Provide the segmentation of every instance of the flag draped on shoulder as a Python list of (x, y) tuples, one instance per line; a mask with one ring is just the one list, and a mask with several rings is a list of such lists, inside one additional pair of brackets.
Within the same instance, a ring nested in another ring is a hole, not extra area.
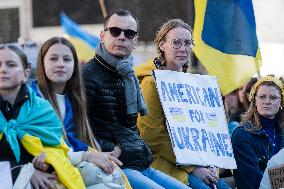
[(100, 40), (99, 38), (85, 31), (76, 23), (63, 13), (61, 13), (60, 18), (61, 22), (61, 26), (63, 30), (66, 34), (68, 38), (73, 44), (75, 47), (78, 54), (79, 59), (85, 62), (89, 60), (93, 57), (95, 53), (94, 50), (98, 44), (99, 44)]
[(261, 65), (261, 55), (256, 33), (256, 27), (254, 14), (252, 0), (194, 0), (195, 10), (195, 19), (193, 37), (196, 45), (193, 50), (198, 59), (204, 66), (210, 75), (216, 76), (223, 95), (227, 94), (244, 84), (253, 75), (258, 71)]

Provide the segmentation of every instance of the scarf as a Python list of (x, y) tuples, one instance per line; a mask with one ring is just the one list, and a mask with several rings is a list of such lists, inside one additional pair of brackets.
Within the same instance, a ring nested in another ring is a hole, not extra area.
[(147, 113), (147, 108), (140, 90), (139, 83), (133, 69), (133, 56), (129, 55), (129, 56), (123, 59), (120, 59), (111, 54), (107, 51), (102, 43), (100, 43), (96, 49), (96, 54), (100, 56), (110, 65), (115, 68), (120, 76), (122, 76), (124, 82), (125, 88), (124, 86), (126, 103), (127, 110), (127, 114), (135, 114), (139, 112), (142, 116), (146, 115)]
[(8, 143), (9, 143), (18, 163), (20, 159), (20, 149), (17, 137), (21, 140), (25, 135), (29, 135), (34, 136), (39, 138), (43, 144), (47, 146), (56, 146), (61, 144), (62, 138), (62, 128), (61, 123), (49, 102), (41, 98), (37, 97), (33, 90), (29, 88), (30, 97), (22, 106), (19, 113), (18, 118), (7, 121), (1, 111), (0, 114), (0, 140), (3, 134), (4, 134)]
[[(68, 94), (65, 94), (65, 100), (66, 114), (63, 122), (67, 137), (68, 140), (65, 140), (65, 143), (70, 147), (72, 147), (75, 152), (80, 151), (87, 151), (88, 149), (88, 145), (76, 138), (75, 133), (75, 125), (73, 119), (73, 112), (72, 107)], [(34, 91), (38, 97), (44, 98), (43, 94), (42, 94), (38, 85), (38, 82), (35, 80), (30, 83), (31, 88), (34, 90)]]

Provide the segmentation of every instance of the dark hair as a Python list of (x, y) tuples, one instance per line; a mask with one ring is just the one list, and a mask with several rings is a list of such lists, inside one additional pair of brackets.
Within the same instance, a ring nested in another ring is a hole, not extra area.
[(28, 60), (25, 52), (20, 48), (14, 45), (8, 44), (6, 45), (4, 45), (0, 46), (0, 50), (7, 49), (8, 49), (12, 51), (17, 54), (20, 59), (21, 59), (22, 64), (25, 70), (26, 69), (30, 68), (30, 63), (29, 65)]
[(107, 24), (111, 16), (115, 14), (119, 16), (130, 16), (134, 18), (136, 22), (137, 26), (137, 31), (139, 27), (139, 21), (137, 17), (131, 12), (129, 10), (123, 9), (118, 9), (116, 10), (115, 10), (109, 13), (104, 19), (104, 27), (106, 30)]
[(250, 79), (245, 88), (245, 92), (248, 94), (249, 94), (253, 85), (257, 82), (257, 78), (253, 77), (251, 78)]
[(65, 91), (68, 96), (70, 100), (73, 111), (73, 118), (75, 126), (75, 133), (76, 137), (90, 146), (95, 147), (93, 135), (88, 122), (86, 108), (86, 100), (83, 81), (81, 73), (81, 68), (79, 64), (77, 55), (76, 51), (74, 47), (70, 41), (62, 37), (53, 37), (46, 41), (41, 47), (38, 55), (36, 71), (36, 78), (38, 82), (39, 87), (45, 99), (49, 100), (56, 112), (58, 116), (62, 119), (56, 98), (52, 88), (51, 81), (47, 77), (45, 72), (44, 63), (44, 58), (47, 52), (52, 45), (57, 44), (62, 44), (66, 46), (71, 50), (74, 60), (74, 71), (71, 77), (67, 82), (65, 87)]
[[(156, 34), (156, 36), (154, 42), (156, 43), (157, 49), (158, 57), (161, 62), (161, 65), (164, 66), (166, 65), (165, 54), (164, 56), (164, 51), (161, 50), (159, 45), (161, 42), (166, 40), (166, 36), (170, 30), (180, 27), (187, 29), (191, 34), (191, 38), (193, 37), (192, 34), (192, 30), (190, 26), (182, 20), (180, 19), (171, 19), (167, 21), (159, 28), (159, 29)], [(187, 62), (186, 64), (184, 64), (182, 68), (183, 70), (183, 72), (187, 72), (189, 66)]]

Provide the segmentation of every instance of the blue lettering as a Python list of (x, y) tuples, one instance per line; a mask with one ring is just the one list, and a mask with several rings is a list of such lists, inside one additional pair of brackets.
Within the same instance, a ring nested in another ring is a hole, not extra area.
[(189, 114), (192, 122), (194, 122), (193, 119), (194, 115), (194, 111), (193, 110), (189, 110)]
[[(211, 104), (211, 107), (215, 107), (215, 102), (217, 106), (220, 107), (221, 107), (221, 104), (220, 99), (218, 95), (218, 92), (217, 87), (216, 89), (215, 87), (213, 92), (213, 89), (209, 87), (208, 90), (210, 100)], [(215, 94), (214, 92), (215, 91)]]
[(199, 100), (204, 107), (204, 102), (201, 100), (199, 92), (200, 90), (197, 86), (196, 88), (196, 92)]
[(180, 128), (177, 128), (178, 130), (179, 135), (180, 139), (180, 143), (179, 141), (175, 130), (173, 126), (171, 131), (173, 132), (173, 135), (175, 142), (177, 145), (179, 149), (184, 149), (185, 147), (181, 132)]
[[(189, 128), (188, 127), (184, 128), (182, 127), (181, 129), (182, 133), (186, 148), (189, 149), (190, 148), (193, 152), (194, 150), (189, 140)], [(186, 129), (186, 133), (185, 131)]]
[(216, 154), (214, 144), (213, 137), (213, 133), (209, 132), (209, 141), (211, 142), (209, 142), (211, 150), (214, 154)]
[(210, 101), (209, 97), (205, 88), (202, 88), (204, 99), (204, 106), (208, 106), (208, 104), (210, 108)]
[(219, 150), (221, 151), (223, 156), (225, 156), (225, 152), (223, 146), (222, 140), (220, 135), (221, 134), (217, 133), (218, 141), (217, 139), (214, 135), (213, 133), (212, 136), (215, 147), (217, 156), (220, 156)]
[(176, 85), (175, 83), (172, 84), (172, 86), (169, 82), (168, 85), (171, 95), (173, 101), (175, 101), (175, 99), (179, 100), (177, 101), (180, 102), (179, 96), (177, 92)]
[(195, 97), (197, 105), (198, 103), (199, 105), (199, 99), (196, 91), (193, 86), (189, 87), (191, 88)]
[(201, 147), (198, 141), (199, 137), (199, 131), (195, 128), (190, 128), (190, 129), (192, 136), (194, 144), (195, 150), (196, 151), (202, 151)]
[(226, 153), (226, 154), (228, 157), (232, 157), (232, 152), (229, 152), (228, 150), (228, 146), (226, 142), (227, 139), (229, 138), (227, 134), (221, 134), (223, 145), (225, 149)]
[(170, 98), (169, 91), (167, 89), (165, 82), (161, 81), (161, 89), (162, 91), (163, 101), (167, 101), (166, 96), (167, 95), (168, 100), (171, 101), (172, 101), (171, 96)]
[(203, 150), (204, 151), (206, 151), (207, 153), (206, 145), (207, 141), (210, 146), (209, 142), (209, 138), (208, 137), (205, 129), (201, 129), (202, 136)]
[(188, 103), (188, 100), (183, 98), (184, 94), (184, 93), (180, 90), (184, 88), (184, 85), (182, 84), (177, 84), (178, 92), (180, 98), (182, 102), (184, 102)]
[(192, 103), (196, 104), (196, 102), (193, 95), (191, 93), (191, 89), (189, 85), (186, 84), (184, 85), (187, 93), (189, 103), (192, 104)]

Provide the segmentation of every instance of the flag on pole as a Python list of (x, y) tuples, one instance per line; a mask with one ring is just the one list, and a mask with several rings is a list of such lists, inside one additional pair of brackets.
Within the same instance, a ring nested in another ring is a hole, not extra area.
[(219, 85), (224, 96), (244, 84), (252, 76), (259, 71), (261, 64), (261, 55), (256, 33), (256, 27), (254, 14), (252, 0), (194, 0), (195, 10), (195, 19), (193, 37), (196, 45), (193, 50), (198, 59), (204, 66), (210, 75), (217, 76)]
[(61, 22), (61, 26), (68, 39), (72, 42), (75, 47), (78, 54), (78, 57), (80, 61), (86, 62), (92, 58), (94, 57), (95, 52), (94, 50), (99, 43), (100, 39), (84, 30), (76, 23), (63, 13), (61, 13), (60, 18)]

